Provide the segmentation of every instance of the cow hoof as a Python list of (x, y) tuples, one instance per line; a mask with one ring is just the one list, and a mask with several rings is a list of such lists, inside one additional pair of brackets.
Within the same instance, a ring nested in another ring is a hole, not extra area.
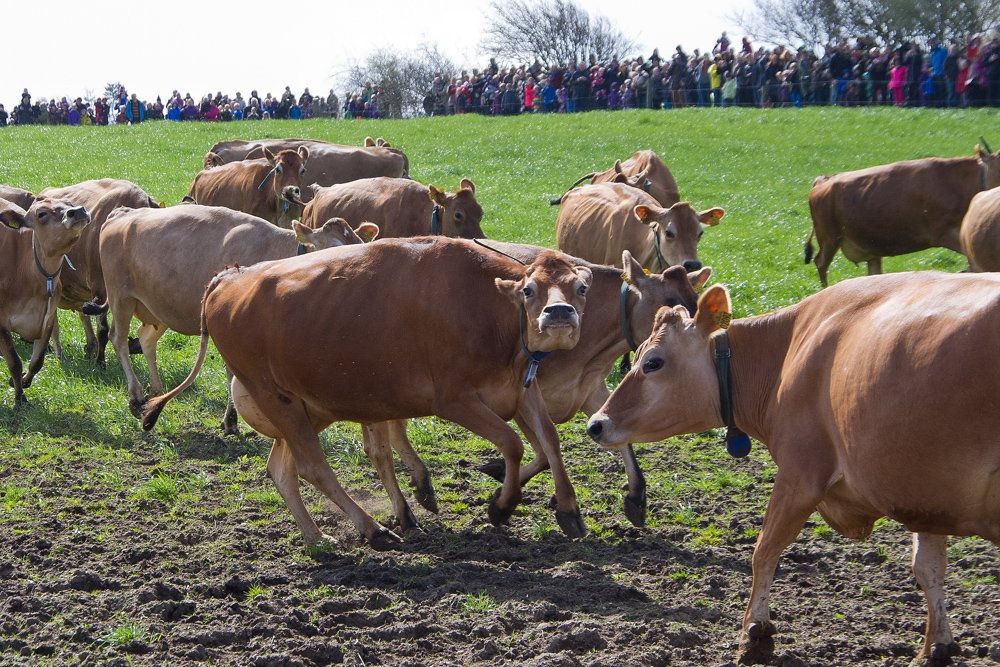
[(556, 518), (559, 525), (565, 534), (571, 538), (583, 538), (587, 533), (583, 519), (579, 509), (569, 511), (556, 511)]
[(427, 488), (416, 487), (414, 491), (414, 497), (421, 506), (427, 510), (435, 514), (439, 514), (439, 509), (435, 493), (433, 487), (428, 483)]
[(488, 511), (488, 517), (492, 525), (498, 526), (507, 524), (514, 511), (514, 507), (506, 508), (502, 508), (497, 504), (497, 500), (503, 489), (498, 489), (494, 494), (489, 504)]
[(498, 459), (480, 466), (477, 469), (498, 481), (502, 483), (505, 479), (506, 465), (502, 459)]
[(139, 401), (134, 399), (130, 399), (129, 404), (129, 411), (135, 418), (140, 419), (143, 417), (143, 408), (145, 404), (145, 400)]
[(744, 665), (767, 664), (773, 659), (775, 643), (773, 637), (769, 636), (758, 638), (750, 638), (740, 642), (740, 655), (738, 663)]
[(137, 355), (144, 354), (139, 339), (135, 337), (129, 337), (128, 342), (128, 349), (129, 355)]
[(622, 507), (623, 511), (629, 521), (636, 527), (645, 527), (647, 514), (647, 502), (645, 490), (633, 496), (629, 495), (623, 496)]
[(89, 342), (85, 345), (84, 352), (84, 357), (89, 359), (96, 357), (97, 347), (96, 342)]
[(15, 398), (15, 403), (14, 407), (15, 411), (18, 411), (25, 408), (29, 406), (28, 402), (25, 395), (22, 393), (18, 393)]
[(952, 657), (961, 655), (961, 647), (956, 641), (949, 644), (941, 643), (935, 643), (931, 646), (929, 655), (920, 655), (911, 662), (909, 667), (942, 667), (952, 664)]
[(771, 637), (777, 633), (775, 624), (769, 620), (762, 622), (755, 622), (751, 623), (746, 632), (747, 636), (751, 639), (761, 639), (767, 637)]
[(397, 551), (402, 549), (402, 539), (394, 533), (390, 531), (383, 529), (377, 532), (369, 539), (369, 543), (372, 548), (378, 551)]

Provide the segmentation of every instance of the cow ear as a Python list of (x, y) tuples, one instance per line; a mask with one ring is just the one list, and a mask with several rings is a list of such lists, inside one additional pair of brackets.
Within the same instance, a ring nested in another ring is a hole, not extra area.
[(694, 319), (695, 326), (707, 335), (719, 329), (727, 329), (732, 318), (731, 313), (731, 304), (728, 292), (724, 286), (717, 284), (708, 288), (699, 299)]
[(470, 190), (474, 194), (475, 192), (475, 185), (471, 180), (467, 178), (463, 178), (460, 183), (460, 189), (466, 189)]
[(26, 212), (15, 204), (4, 199), (0, 199), (0, 220), (7, 226), (14, 230), (18, 230), (27, 225)]
[(651, 212), (649, 208), (645, 206), (641, 205), (637, 205), (634, 209), (634, 213), (637, 219), (644, 224), (649, 224), (650, 222), (649, 216)]
[(614, 164), (614, 171), (618, 174), (622, 174), (621, 160), (617, 158)]
[(365, 243), (369, 243), (373, 241), (378, 237), (380, 230), (376, 224), (369, 222), (364, 222), (354, 231)]
[(702, 290), (713, 272), (711, 267), (704, 267), (697, 271), (688, 273), (688, 278), (693, 288), (697, 291)]
[(372, 137), (368, 136), (367, 135), (364, 141), (364, 147), (373, 147), (376, 145), (375, 142)]
[(308, 160), (310, 153), (308, 146), (303, 145), (298, 148), (297, 152), (303, 162), (305, 162)]
[(297, 221), (293, 220), (292, 223), (292, 228), (296, 235), (296, 240), (300, 243), (312, 245), (311, 236), (316, 231)]
[(392, 146), (380, 136), (376, 141), (376, 146), (379, 147), (384, 147), (388, 148)]
[(268, 163), (273, 167), (275, 163), (275, 156), (267, 147), (263, 147), (263, 154)]
[(309, 185), (309, 186), (315, 195), (319, 193), (323, 186), (322, 186), (317, 183), (313, 183)]
[(591, 286), (593, 279), (593, 273), (590, 268), (584, 267), (576, 267), (575, 272), (578, 276), (588, 288)]
[(510, 299), (512, 303), (518, 306), (522, 305), (521, 291), (522, 281), (505, 280), (497, 277), (495, 283), (499, 291)]
[(438, 190), (433, 184), (428, 184), (428, 195), (430, 200), (435, 203), (444, 204), (446, 201), (446, 195), (442, 190)]
[(624, 268), (622, 275), (623, 280), (629, 285), (634, 286), (638, 285), (638, 280), (646, 275), (646, 271), (636, 259), (632, 255), (627, 249), (623, 253), (622, 260)]
[(717, 207), (700, 212), (698, 215), (701, 224), (709, 226), (715, 226), (719, 224), (720, 219), (724, 216), (725, 212), (723, 208)]

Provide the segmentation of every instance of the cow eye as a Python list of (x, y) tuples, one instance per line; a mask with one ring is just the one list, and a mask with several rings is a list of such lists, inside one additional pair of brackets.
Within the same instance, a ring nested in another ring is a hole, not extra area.
[(37, 215), (38, 218), (43, 218), (47, 216), (47, 211), (39, 211)]
[(275, 167), (275, 172), (277, 175), (281, 175), (283, 171), (283, 169), (281, 165), (279, 165)]
[(579, 286), (577, 291), (580, 296), (585, 296), (588, 290), (588, 286), (584, 284)]
[(698, 234), (698, 239), (699, 239), (703, 236), (704, 232), (703, 230), (700, 230)]
[(534, 292), (533, 288), (529, 286), (525, 286), (522, 290), (522, 295), (527, 299), (534, 297)]
[(454, 215), (455, 220), (460, 221), (461, 221), (465, 218), (461, 212), (456, 212)]
[(642, 365), (642, 372), (646, 374), (654, 372), (661, 369), (663, 366), (663, 360), (657, 357), (652, 357), (645, 360)]
[(668, 229), (667, 228), (664, 232), (665, 238), (670, 239), (671, 239), (675, 238), (675, 234), (672, 230)]
[(303, 166), (301, 166), (299, 171), (300, 175), (304, 175), (306, 171), (305, 167)]

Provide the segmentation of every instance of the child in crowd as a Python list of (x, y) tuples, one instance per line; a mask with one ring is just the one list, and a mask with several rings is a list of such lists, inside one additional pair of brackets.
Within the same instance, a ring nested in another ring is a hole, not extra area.
[(566, 89), (564, 87), (560, 87), (557, 92), (558, 113), (566, 113), (566, 110), (568, 97)]

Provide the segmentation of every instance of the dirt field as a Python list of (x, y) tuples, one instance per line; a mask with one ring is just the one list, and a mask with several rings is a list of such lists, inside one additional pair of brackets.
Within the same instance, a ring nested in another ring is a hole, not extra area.
[[(599, 666), (727, 665), (737, 661), (736, 636), (750, 584), (750, 557), (774, 470), (758, 446), (749, 461), (731, 461), (715, 440), (690, 440), (638, 450), (651, 480), (649, 528), (631, 528), (618, 507), (618, 487), (624, 479), (618, 459), (587, 442), (577, 422), (563, 431), (566, 453), (591, 534), (574, 542), (553, 528), (549, 478), (528, 484), (524, 507), (505, 528), (491, 527), (485, 519), (488, 489), (496, 485), (475, 468), (491, 457), (490, 449), (477, 450), (446, 468), (436, 459), (429, 461), (443, 507), (438, 517), (415, 507), (425, 532), (406, 536), (403, 552), (378, 553), (365, 546), (347, 520), (302, 483), (319, 522), (340, 544), (328, 553), (308, 554), (286, 510), (263, 473), (267, 444), (258, 438), (228, 441), (199, 430), (173, 448), (139, 435), (130, 449), (102, 450), (92, 443), (72, 442), (52, 457), (24, 448), (0, 456), (0, 507), (7, 516), (0, 524), (0, 665), (252, 665), (264, 667), (303, 665), (472, 665)], [(811, 522), (781, 560), (772, 597), (779, 634), (773, 665), (906, 665), (917, 650), (925, 615), (924, 601), (909, 571), (909, 534), (887, 521), (864, 543), (849, 543), (818, 522)], [(952, 540), (947, 588), (954, 632), (965, 653), (955, 661), (984, 666), (1000, 662), (1000, 565), (997, 548), (979, 539)], [(342, 473), (355, 498), (391, 526), (389, 506), (371, 467), (361, 461)], [(597, 473), (581, 481), (581, 469)]]

